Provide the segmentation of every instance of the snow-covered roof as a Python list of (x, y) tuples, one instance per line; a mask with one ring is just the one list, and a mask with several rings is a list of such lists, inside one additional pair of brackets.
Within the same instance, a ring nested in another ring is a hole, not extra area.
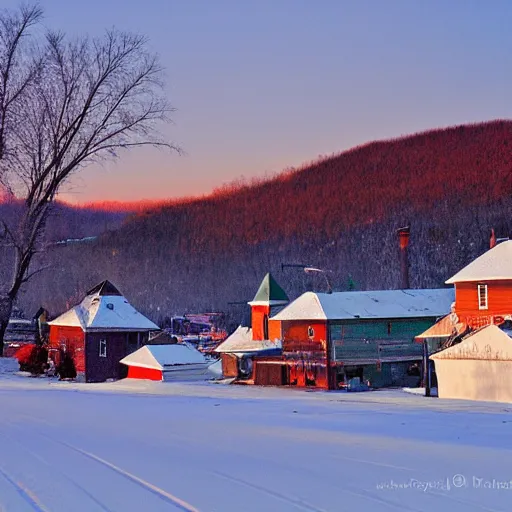
[(306, 292), (278, 313), (271, 319), (280, 321), (293, 320), (332, 320), (394, 318), (407, 318), (438, 317), (449, 313), (451, 305), (454, 300), (454, 291), (451, 287), (446, 289), (419, 289), (364, 291), (338, 292), (330, 294), (322, 293)]
[(257, 292), (253, 300), (248, 303), (252, 306), (261, 305), (274, 305), (285, 304), (289, 302), (289, 299), (286, 293), (281, 287), (270, 273), (267, 273), (263, 279)]
[(500, 243), (477, 258), (445, 282), (451, 284), (462, 282), (491, 281), (492, 280), (512, 280), (512, 240), (508, 240)]
[(220, 353), (239, 353), (258, 352), (266, 350), (278, 349), (282, 349), (281, 340), (276, 340), (272, 341), (268, 340), (252, 340), (252, 329), (248, 327), (239, 326), (228, 338), (215, 349), (215, 352)]
[(415, 337), (416, 339), (435, 338), (448, 338), (454, 335), (462, 333), (467, 327), (464, 323), (457, 321), (459, 319), (450, 314), (442, 318), (422, 333)]
[(440, 359), (475, 360), (489, 360), (512, 361), (512, 339), (496, 325), (488, 325), (472, 333), (461, 341), (460, 343), (430, 356), (430, 358), (435, 360)]
[(95, 287), (92, 293), (86, 296), (81, 303), (61, 315), (49, 323), (48, 325), (81, 327), (84, 331), (99, 330), (118, 330), (135, 331), (158, 330), (158, 326), (139, 312), (127, 301), (125, 297), (119, 294), (111, 295), (105, 295), (105, 287), (101, 288)]
[(128, 366), (135, 366), (145, 368), (163, 370), (168, 366), (206, 363), (206, 361), (203, 355), (196, 349), (188, 344), (174, 344), (172, 345), (147, 345), (142, 347), (136, 351), (122, 359), (120, 362)]

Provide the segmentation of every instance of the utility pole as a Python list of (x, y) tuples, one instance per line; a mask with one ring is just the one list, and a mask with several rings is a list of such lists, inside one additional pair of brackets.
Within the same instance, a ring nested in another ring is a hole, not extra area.
[(425, 388), (425, 396), (430, 398), (431, 394), (431, 384), (430, 380), (431, 380), (429, 359), (429, 355), (428, 344), (427, 339), (424, 339), (423, 344), (423, 373), (424, 377), (423, 377)]

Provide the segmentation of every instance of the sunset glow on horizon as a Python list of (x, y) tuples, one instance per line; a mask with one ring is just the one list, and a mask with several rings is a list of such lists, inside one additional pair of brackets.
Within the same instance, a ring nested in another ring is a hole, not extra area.
[[(172, 116), (174, 123), (165, 128), (165, 136), (183, 149), (184, 155), (148, 148), (122, 153), (117, 161), (84, 169), (61, 191), (60, 200), (81, 205), (97, 202), (144, 202), (151, 204), (183, 197), (201, 197), (230, 182), (268, 176), (371, 141), (394, 138), (436, 128), (512, 117), (512, 71), (511, 42), (512, 2), (499, 0), (490, 3), (460, 0), (423, 2), (363, 0), (325, 0), (321, 4), (300, 0), (218, 1), (153, 0), (141, 8), (140, 2), (116, 0), (75, 3), (71, 9), (65, 0), (44, 0), (45, 25), (72, 34), (96, 34), (111, 26), (148, 35), (151, 48), (159, 54), (167, 73), (169, 100), (177, 110)], [(2, 7), (16, 7), (19, 0), (4, 0)]]

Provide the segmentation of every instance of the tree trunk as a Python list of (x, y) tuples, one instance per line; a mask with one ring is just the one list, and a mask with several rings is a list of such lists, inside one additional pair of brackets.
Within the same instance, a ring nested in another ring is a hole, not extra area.
[(0, 357), (3, 357), (4, 341), (4, 337), (12, 311), (13, 305), (13, 299), (8, 296), (1, 296), (0, 299)]

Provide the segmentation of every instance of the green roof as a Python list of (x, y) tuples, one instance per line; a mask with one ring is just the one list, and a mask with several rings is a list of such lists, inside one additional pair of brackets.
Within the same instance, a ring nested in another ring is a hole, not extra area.
[(260, 286), (252, 302), (257, 302), (284, 301), (289, 302), (289, 299), (286, 293), (276, 281), (270, 273), (267, 273), (260, 285)]

